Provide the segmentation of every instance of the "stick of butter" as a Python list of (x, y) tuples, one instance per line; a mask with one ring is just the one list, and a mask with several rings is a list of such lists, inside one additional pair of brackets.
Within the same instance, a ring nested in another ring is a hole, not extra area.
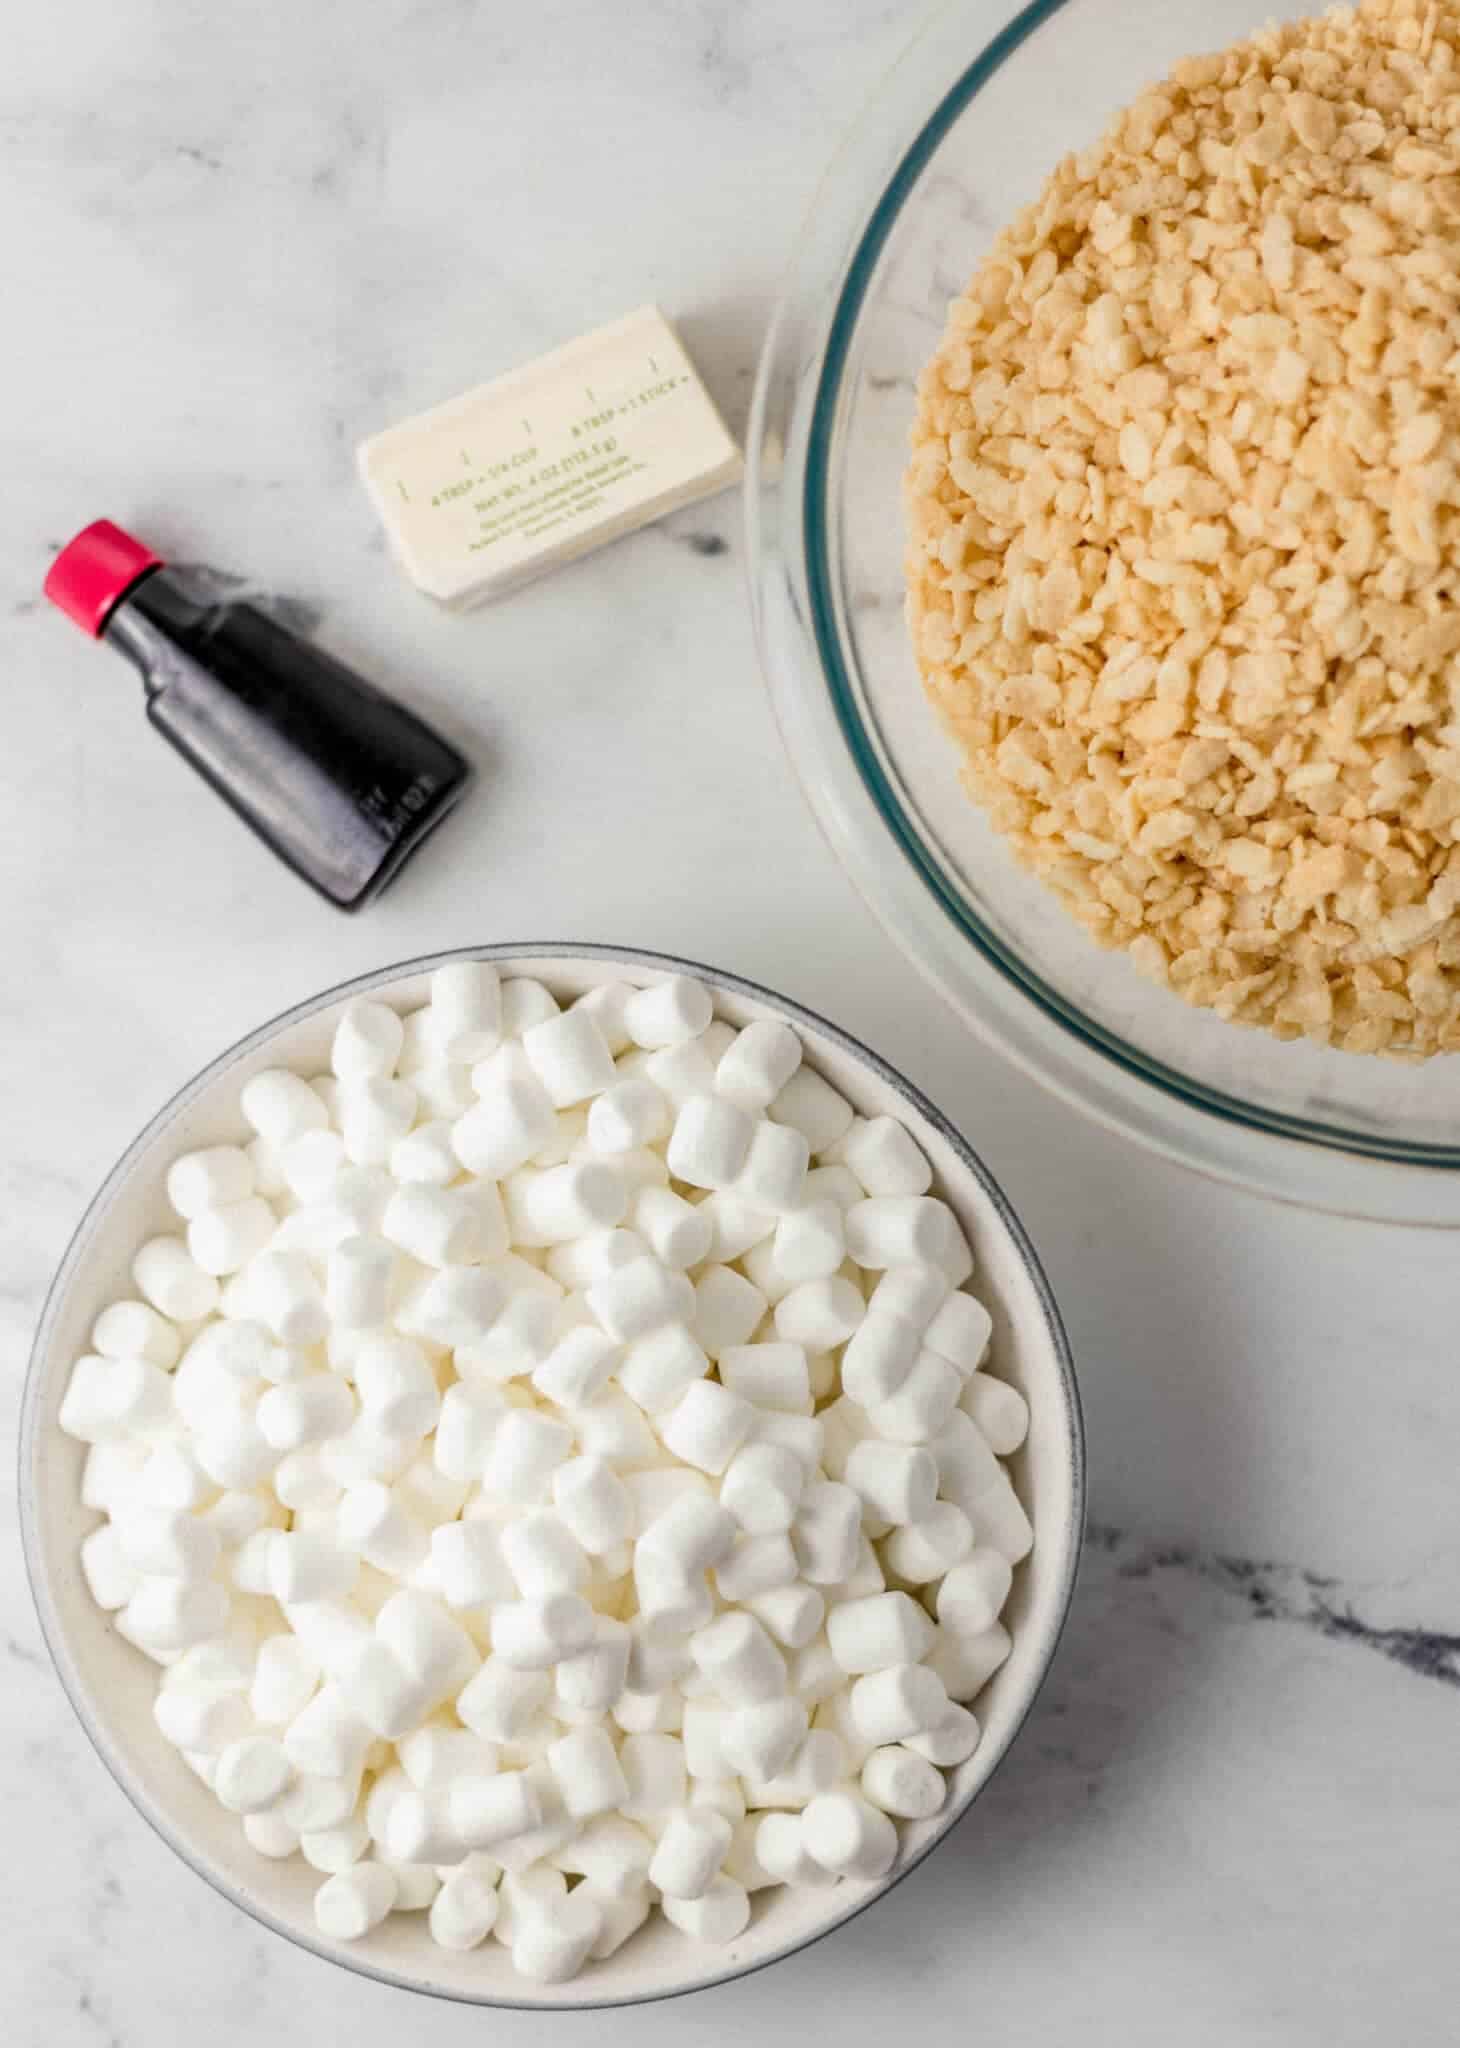
[(649, 306), (362, 443), (357, 454), (360, 472), (404, 572), (419, 589), (446, 605), (464, 608), (499, 594), (738, 480), (742, 458), (673, 329), (656, 308)]

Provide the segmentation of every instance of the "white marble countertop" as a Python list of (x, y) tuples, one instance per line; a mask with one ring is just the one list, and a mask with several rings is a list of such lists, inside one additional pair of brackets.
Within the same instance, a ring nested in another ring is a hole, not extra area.
[[(754, 975), (835, 1015), (906, 1069), (962, 1124), (1005, 1184), (1043, 1253), (1069, 1322), (1088, 1408), (1094, 1529), (1073, 1622), (1046, 1691), (1012, 1758), (950, 1844), (853, 1931), (750, 1981), (678, 2005), (580, 2020), (452, 2010), (350, 1978), (256, 1928), (176, 1863), (115, 1790), (72, 1719), (42, 1651), (11, 1527), (0, 1594), (0, 2012), (14, 2048), (170, 2048), (204, 2025), (215, 2048), (535, 2042), (572, 2031), (610, 2044), (711, 2043), (735, 2034), (785, 2048), (827, 2022), (850, 2048), (921, 2028), (928, 2040), (1152, 2048), (1454, 2039), (1460, 1775), (1460, 1492), (1455, 1483), (1455, 1254), (1450, 1242), (1279, 1211), (1184, 1177), (1076, 1122), (966, 1036), (907, 973), (821, 845), (782, 757), (758, 676), (745, 601), (739, 504), (727, 495), (472, 618), (435, 615), (389, 568), (351, 464), (360, 435), (652, 297), (676, 317), (735, 427), (743, 425), (759, 337), (797, 221), (836, 138), (914, 24), (897, 0), (367, 0), (219, 7), (202, 0), (75, 0), (13, 12), (0, 75), (0, 211), (7, 377), (0, 567), (11, 772), (0, 859), (7, 1059), (0, 1085), (0, 1313), (14, 1392), (47, 1277), (92, 1188), (132, 1133), (179, 1082), (248, 1025), (347, 973), (441, 946), (502, 938), (601, 937), (684, 951)], [(380, 906), (351, 922), (312, 900), (149, 735), (130, 675), (39, 605), (50, 549), (100, 513), (134, 524), (164, 549), (239, 569), (318, 607), (327, 639), (461, 736), (483, 770), (469, 806)]]

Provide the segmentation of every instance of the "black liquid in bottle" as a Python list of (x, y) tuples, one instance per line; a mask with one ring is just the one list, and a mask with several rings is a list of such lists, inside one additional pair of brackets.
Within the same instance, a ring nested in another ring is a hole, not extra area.
[(279, 857), (337, 907), (354, 911), (383, 889), (459, 798), (471, 774), (467, 760), (423, 720), (256, 605), (221, 593), (209, 574), (168, 567), (109, 522), (97, 522), (62, 551), (46, 581), (47, 594), (86, 629), (128, 657), (143, 675), (148, 720)]

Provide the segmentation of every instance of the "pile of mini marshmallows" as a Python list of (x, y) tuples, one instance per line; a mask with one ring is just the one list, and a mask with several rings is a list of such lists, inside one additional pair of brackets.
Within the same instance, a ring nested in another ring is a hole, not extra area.
[(240, 1093), (253, 1140), (176, 1159), (166, 1188), (186, 1231), (147, 1242), (132, 1266), (139, 1297), (107, 1307), (67, 1384), (60, 1426), (87, 1444), (83, 1500), (105, 1516), (81, 1546), (87, 1586), (123, 1636), (161, 1666), (155, 1721), (265, 1857), (301, 1855), (322, 1874), (316, 1921), (330, 1938), (360, 1938), (392, 1911), (425, 1911), (436, 1942), (463, 1951), (495, 1934), (524, 1978), (560, 1982), (619, 1948), (654, 1908), (701, 1942), (734, 1942), (757, 1888), (880, 1878), (897, 1856), (896, 1819), (932, 1816), (980, 1732), (967, 1706), (1010, 1650), (999, 1616), (1032, 1530), (1002, 1463), (1028, 1427), (1019, 1392), (981, 1370), (991, 1318), (964, 1286), (973, 1260), (919, 1148), (895, 1119), (862, 1117), (803, 1060), (798, 1034), (778, 1021), (732, 1029), (693, 979), (601, 986), (565, 1010), (541, 984), (468, 961), (436, 972), (428, 1005), (407, 1016), (367, 999), (344, 1011), (325, 1078), (258, 1072)]

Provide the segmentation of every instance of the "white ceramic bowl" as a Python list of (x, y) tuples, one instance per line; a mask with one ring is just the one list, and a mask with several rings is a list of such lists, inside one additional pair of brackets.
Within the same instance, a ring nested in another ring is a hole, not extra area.
[[(922, 1859), (967, 1809), (1011, 1745), (1050, 1663), (1072, 1592), (1083, 1526), (1083, 1443), (1077, 1393), (1060, 1318), (1031, 1245), (986, 1168), (945, 1120), (891, 1068), (834, 1026), (754, 984), (673, 958), (586, 945), (474, 948), (391, 967), (326, 992), (267, 1024), (207, 1066), (149, 1124), (119, 1162), (91, 1204), (55, 1278), (34, 1344), (22, 1418), (20, 1485), (25, 1550), (42, 1626), (63, 1684), (94, 1746), (138, 1811), (194, 1870), (254, 1918), (321, 1956), (400, 1987), (487, 2005), (573, 2009), (653, 2000), (722, 1982), (779, 1959), (850, 1919)], [(668, 971), (695, 973), (713, 989), (718, 1013), (736, 1024), (767, 1016), (785, 1018), (802, 1033), (811, 1062), (866, 1114), (891, 1113), (904, 1120), (932, 1160), (939, 1191), (958, 1214), (977, 1256), (977, 1288), (994, 1314), (993, 1364), (1028, 1397), (1032, 1428), (1013, 1472), (1037, 1534), (1032, 1556), (1018, 1569), (1007, 1615), (1013, 1654), (977, 1701), (984, 1736), (974, 1756), (952, 1773), (948, 1806), (931, 1822), (903, 1825), (903, 1847), (893, 1874), (878, 1883), (844, 1883), (833, 1890), (760, 1892), (746, 1933), (728, 1948), (699, 1947), (657, 1916), (613, 1958), (563, 1986), (534, 1986), (515, 1976), (507, 1950), (491, 1942), (463, 1955), (433, 1945), (420, 1915), (395, 1915), (360, 1944), (337, 1944), (317, 1932), (311, 1903), (321, 1877), (300, 1859), (272, 1862), (251, 1851), (240, 1828), (157, 1733), (151, 1711), (156, 1672), (89, 1600), (78, 1562), (79, 1544), (96, 1518), (78, 1499), (83, 1447), (60, 1432), (56, 1418), (67, 1375), (103, 1305), (131, 1291), (128, 1266), (139, 1243), (174, 1224), (164, 1193), (165, 1168), (178, 1152), (247, 1135), (237, 1108), (240, 1086), (259, 1069), (284, 1063), (308, 1075), (326, 1069), (333, 1027), (344, 1004), (365, 992), (407, 1008), (423, 1000), (430, 970), (460, 956), (492, 959), (505, 971), (536, 975), (567, 1000), (608, 979), (648, 980)]]

